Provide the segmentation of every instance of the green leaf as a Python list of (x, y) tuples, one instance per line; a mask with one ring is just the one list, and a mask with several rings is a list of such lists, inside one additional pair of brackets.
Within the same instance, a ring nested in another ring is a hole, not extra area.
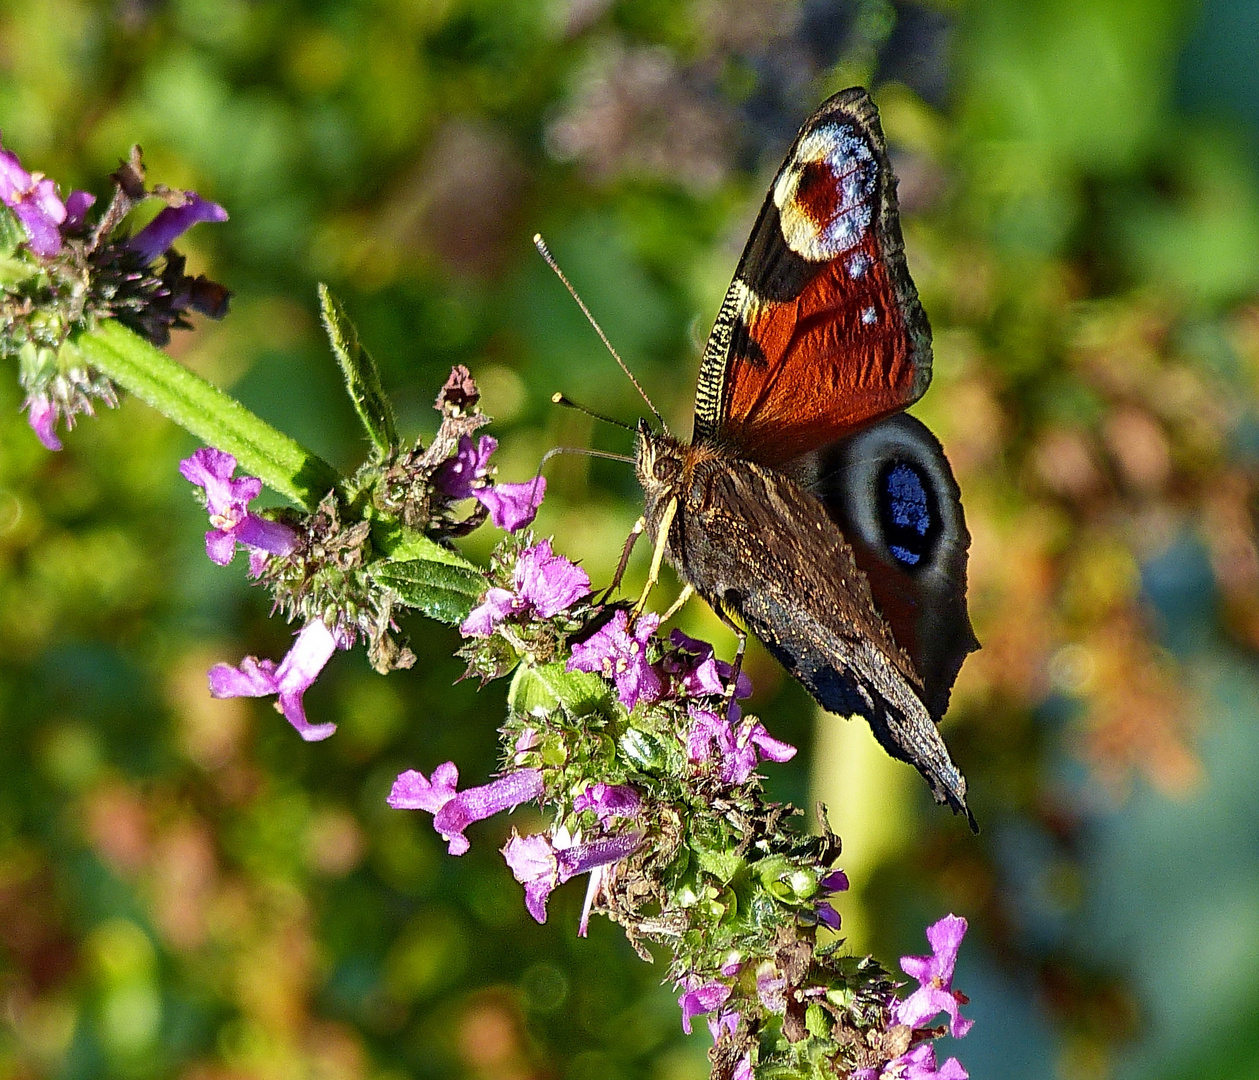
[(830, 1021), (824, 1009), (817, 1002), (812, 1002), (806, 1007), (805, 1020), (805, 1026), (807, 1031), (816, 1038), (821, 1039), (829, 1038), (831, 1029)]
[(361, 421), (379, 457), (383, 457), (399, 445), (393, 410), (382, 389), (378, 370), (371, 356), (361, 344), (356, 330), (341, 304), (321, 282), (318, 287), (323, 324), (346, 381), (346, 387)]
[(93, 330), (77, 336), (73, 342), (88, 363), (113, 381), (213, 447), (233, 455), (244, 472), (258, 477), (269, 487), (311, 512), (325, 495), (340, 483), (340, 476), (332, 466), (252, 413), (242, 404), (166, 355), (152, 344), (113, 320), (101, 320)]
[(400, 562), (420, 560), (445, 564), (480, 573), (477, 567), (458, 552), (439, 543), (424, 534), (400, 525), (380, 523), (373, 528), (372, 539), (375, 545), (389, 560)]
[(514, 711), (532, 713), (536, 710), (550, 712), (561, 706), (570, 716), (580, 717), (606, 709), (609, 689), (605, 681), (596, 674), (580, 671), (566, 672), (564, 660), (549, 664), (522, 666), (515, 676), (509, 696), (509, 705)]
[[(7, 257), (14, 254), (19, 244), (27, 240), (26, 232), (14, 213), (6, 206), (0, 206), (0, 255)], [(28, 275), (32, 269), (28, 262), (27, 269)]]
[(467, 617), (487, 585), (484, 576), (477, 570), (427, 559), (379, 563), (371, 572), (372, 578), (378, 583), (396, 592), (404, 603), (439, 621), (455, 624)]
[(715, 878), (723, 884), (729, 883), (745, 864), (745, 860), (741, 857), (728, 852), (713, 851), (692, 846), (692, 850), (695, 855), (697, 863), (701, 869)]

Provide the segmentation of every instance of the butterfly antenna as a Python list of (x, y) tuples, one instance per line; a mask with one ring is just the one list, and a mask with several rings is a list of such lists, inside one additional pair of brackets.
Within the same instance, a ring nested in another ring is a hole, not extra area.
[(543, 468), (551, 458), (563, 454), (573, 454), (616, 461), (629, 464), (636, 464), (636, 459), (630, 456), (588, 448), (570, 447), (555, 447), (548, 451), (543, 457), (540, 462), (537, 475), (541, 474)]
[(577, 411), (594, 419), (603, 422), (631, 431), (637, 431), (634, 426), (625, 422), (606, 416), (573, 401), (561, 392), (556, 392), (552, 397), (552, 403)]
[(540, 234), (535, 234), (533, 240), (535, 247), (568, 291), (596, 332), (618, 365), (631, 382), (663, 429), (667, 434), (668, 428), (663, 418), (650, 399), (639, 382), (619, 355), (586, 305), (558, 265)]

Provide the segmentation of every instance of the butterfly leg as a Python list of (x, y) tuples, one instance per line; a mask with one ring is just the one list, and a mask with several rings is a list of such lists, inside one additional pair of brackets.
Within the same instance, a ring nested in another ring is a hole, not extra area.
[(656, 544), (647, 580), (641, 596), (634, 609), (635, 616), (645, 609), (648, 598), (658, 579), (669, 538), (670, 531), (678, 506), (677, 498), (671, 498), (665, 508), (658, 530)]
[(731, 665), (731, 673), (724, 697), (722, 715), (729, 718), (739, 680), (748, 637), (748, 632), (729, 615), (722, 605), (714, 605), (714, 609), (721, 621), (736, 634), (738, 641), (735, 655)]
[(635, 523), (626, 539), (618, 565), (611, 583), (601, 599), (601, 603), (606, 603), (611, 596), (618, 590), (636, 542), (645, 530), (646, 526), (645, 519), (640, 516)]
[(687, 583), (677, 598), (662, 617), (661, 624), (668, 622), (689, 600), (695, 593), (694, 587)]

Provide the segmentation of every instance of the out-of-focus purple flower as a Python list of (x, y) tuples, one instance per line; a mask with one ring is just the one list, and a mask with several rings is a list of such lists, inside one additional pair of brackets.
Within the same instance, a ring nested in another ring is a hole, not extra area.
[(490, 458), (498, 446), (497, 440), (490, 436), (481, 436), (474, 445), (471, 435), (463, 435), (460, 440), (455, 454), (443, 463), (434, 476), (435, 486), (452, 499), (465, 499), (473, 496), (475, 482), (484, 479), (488, 472)]
[(431, 782), (416, 770), (408, 770), (398, 776), (387, 799), (389, 806), (398, 809), (421, 809), (433, 814), (433, 827), (448, 843), (448, 853), (461, 856), (471, 845), (462, 833), (471, 824), (540, 797), (543, 792), (542, 773), (536, 769), (521, 769), (508, 773), (485, 785), (456, 792), (458, 773), (453, 763), (448, 762), (435, 769)]
[(952, 989), (952, 980), (959, 948), (967, 929), (966, 919), (950, 914), (926, 929), (926, 935), (933, 951), (931, 956), (907, 956), (900, 959), (902, 969), (922, 985), (908, 997), (893, 1004), (892, 1015), (894, 1022), (916, 1028), (922, 1026), (942, 1011), (950, 1016), (950, 1034), (955, 1038), (962, 1038), (970, 1029), (974, 1022), (960, 1015), (958, 1006), (967, 1002), (964, 995)]
[(520, 483), (498, 483), (478, 489), (472, 494), (488, 509), (491, 521), (496, 527), (512, 533), (532, 523), (546, 492), (546, 478), (537, 475), (533, 480)]
[(639, 832), (630, 832), (585, 843), (565, 843), (560, 847), (544, 833), (521, 838), (513, 829), (513, 836), (501, 851), (517, 881), (525, 886), (527, 910), (538, 923), (545, 923), (547, 916), (546, 903), (554, 888), (580, 874), (589, 872), (596, 873), (628, 857), (642, 844), (643, 835)]
[(336, 729), (335, 723), (312, 725), (306, 719), (302, 696), (315, 680), (337, 648), (349, 648), (351, 637), (332, 633), (319, 618), (307, 623), (297, 636), (294, 644), (279, 665), (270, 660), (247, 656), (238, 667), (222, 664), (215, 665), (209, 672), (210, 693), (216, 698), (277, 696), (279, 709), (305, 741), (320, 741), (332, 735)]
[(611, 785), (601, 782), (589, 786), (574, 799), (573, 808), (578, 812), (590, 809), (594, 811), (601, 825), (606, 828), (609, 822), (619, 817), (636, 817), (641, 807), (642, 800), (636, 789), (629, 785)]
[(740, 1058), (731, 1075), (731, 1080), (753, 1080), (753, 1071), (750, 1053)]
[(185, 200), (181, 206), (166, 206), (142, 229), (128, 241), (127, 247), (138, 254), (146, 263), (151, 262), (169, 249), (182, 234), (194, 225), (203, 222), (222, 222), (228, 220), (228, 214), (222, 206), (204, 199), (194, 192), (184, 192)]
[(759, 721), (742, 720), (733, 725), (723, 720), (714, 713), (691, 706), (688, 711), (692, 721), (688, 736), (688, 757), (695, 764), (705, 764), (716, 755), (720, 763), (720, 774), (724, 783), (739, 784), (747, 780), (762, 758), (783, 763), (796, 755), (796, 748), (772, 737)]
[(821, 879), (819, 885), (822, 895), (816, 909), (816, 913), (819, 921), (833, 930), (839, 930), (841, 923), (841, 917), (826, 898), (837, 892), (847, 891), (849, 887), (849, 880), (844, 870), (834, 870)]
[(852, 1072), (852, 1080), (969, 1080), (969, 1075), (956, 1058), (950, 1058), (941, 1066), (937, 1066), (934, 1048), (929, 1041), (916, 1046), (905, 1054), (894, 1059), (881, 1069), (863, 1068)]
[(256, 551), (274, 555), (287, 555), (297, 548), (298, 534), (286, 525), (263, 518), (248, 510), (248, 503), (260, 493), (262, 485), (258, 478), (247, 476), (232, 479), (237, 463), (232, 455), (213, 448), (204, 447), (180, 462), (180, 472), (189, 482), (204, 489), (212, 529), (205, 534), (206, 551), (209, 558), (218, 565), (226, 565), (231, 562), (238, 543)]
[(29, 396), (25, 404), (28, 412), (28, 423), (42, 444), (49, 450), (58, 451), (62, 449), (62, 444), (56, 433), (57, 410), (48, 394), (37, 393)]
[(550, 618), (564, 610), (590, 591), (589, 576), (569, 560), (552, 552), (550, 541), (545, 540), (520, 552), (513, 573), (515, 592), (499, 588), (488, 589), (481, 603), (466, 618), (460, 628), (464, 636), (488, 637), (496, 624), (513, 615), (530, 612), (542, 619)]
[[(667, 656), (662, 665), (665, 671), (677, 677), (679, 690), (686, 697), (726, 693), (726, 683), (733, 673), (733, 665), (716, 659), (712, 645), (691, 637), (678, 629), (674, 629), (670, 636), (671, 643), (677, 651)], [(746, 672), (740, 671), (733, 696), (738, 699), (748, 698), (753, 690), (751, 680)]]
[(685, 1033), (690, 1034), (692, 1030), (691, 1022), (694, 1017), (705, 1014), (719, 1008), (731, 995), (731, 987), (715, 981), (698, 985), (686, 991), (678, 1000), (682, 1015), (682, 1026)]
[(32, 174), (26, 171), (15, 154), (10, 151), (0, 150), (0, 201), (10, 208), (21, 223), (27, 235), (30, 248), (38, 255), (46, 257), (58, 254), (62, 246), (61, 227), (67, 216), (67, 210), (58, 193), (54, 182), (38, 173)]
[(659, 698), (663, 689), (662, 679), (647, 660), (645, 645), (659, 625), (659, 617), (651, 613), (640, 615), (632, 633), (628, 630), (628, 618), (624, 610), (617, 610), (610, 621), (586, 640), (574, 646), (567, 667), (568, 672), (576, 670), (599, 673), (615, 683), (618, 698), (627, 709), (633, 709), (639, 700), (653, 701)]

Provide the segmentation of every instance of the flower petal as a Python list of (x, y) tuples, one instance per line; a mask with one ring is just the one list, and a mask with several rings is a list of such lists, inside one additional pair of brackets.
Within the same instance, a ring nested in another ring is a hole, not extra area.
[(491, 520), (496, 527), (514, 533), (532, 522), (545, 495), (546, 478), (539, 476), (522, 483), (500, 483), (473, 491), (474, 496), (488, 509)]
[(127, 247), (138, 253), (145, 262), (150, 262), (169, 249), (172, 245), (187, 229), (200, 222), (222, 222), (228, 219), (227, 213), (222, 206), (202, 198), (194, 192), (187, 192), (185, 202), (179, 207), (168, 206), (163, 209), (138, 233), (128, 241)]

